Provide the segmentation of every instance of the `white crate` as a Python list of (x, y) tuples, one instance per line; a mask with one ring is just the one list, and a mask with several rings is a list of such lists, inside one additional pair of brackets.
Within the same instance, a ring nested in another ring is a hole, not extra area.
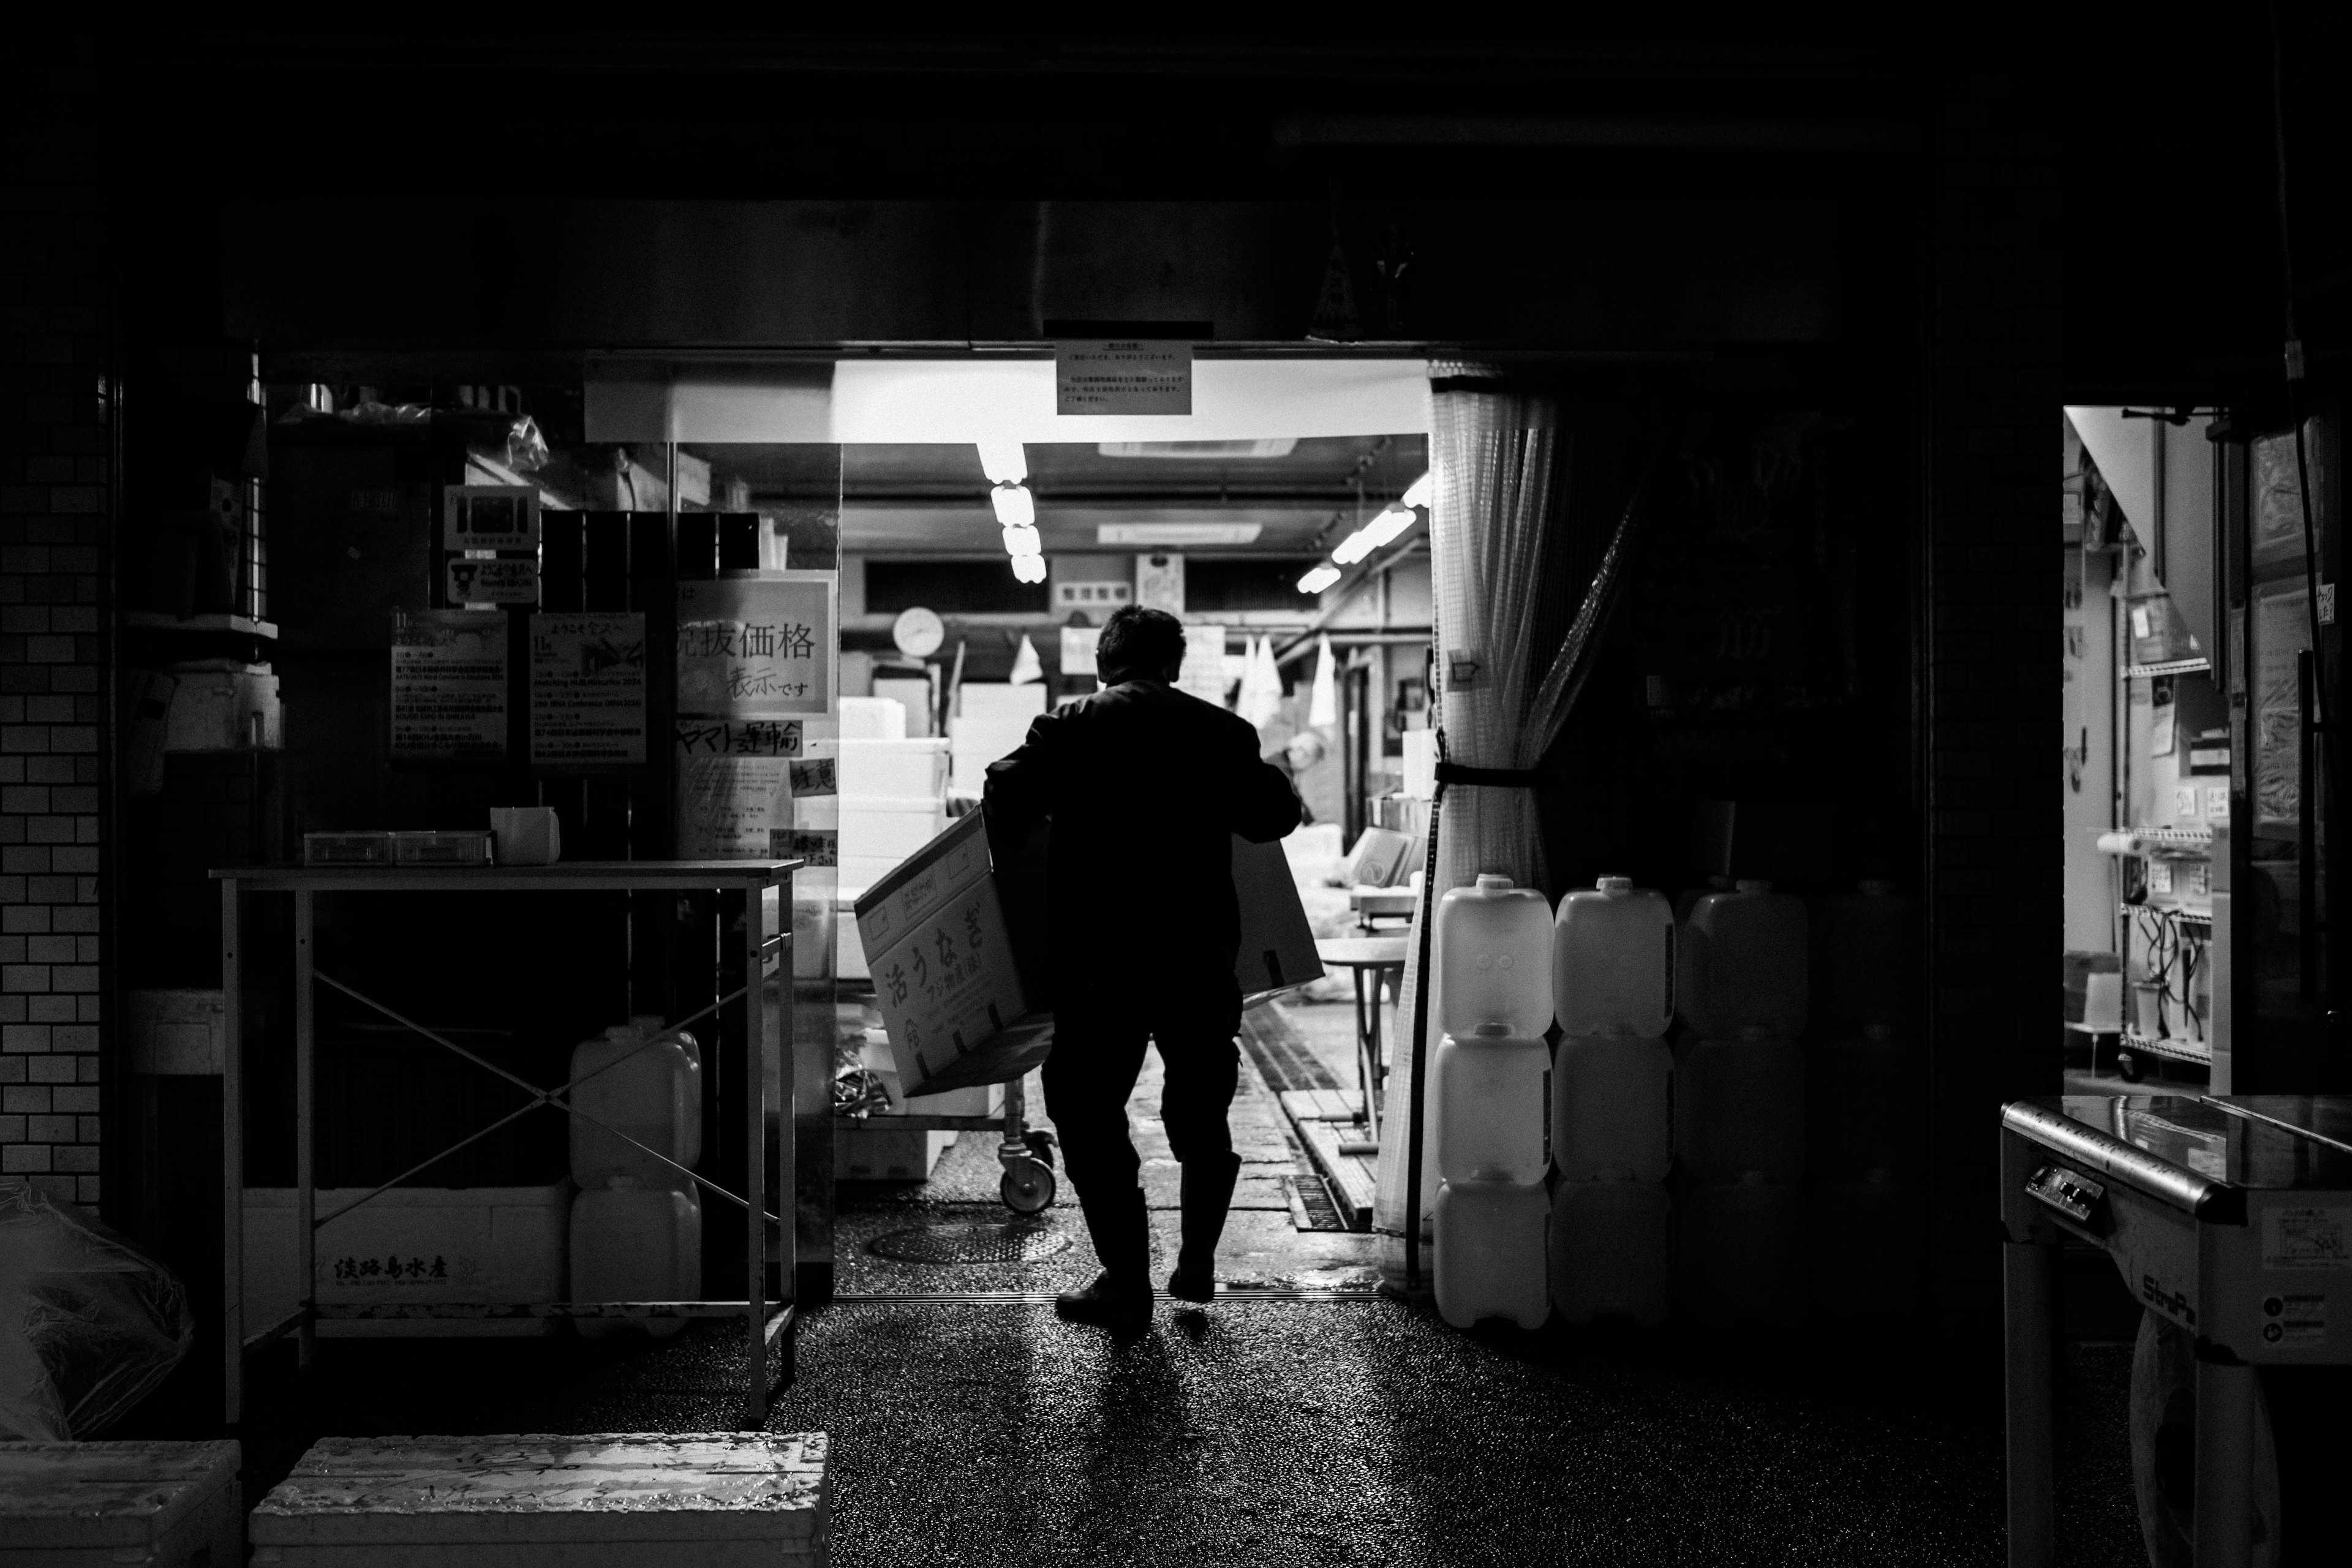
[(153, 1568), (226, 1568), (245, 1561), (244, 1520), (238, 1484), (242, 1451), (236, 1441), (183, 1442), (131, 1441), (72, 1443), (0, 1443), (0, 1568), (68, 1568), (131, 1563)]
[(839, 854), (843, 859), (859, 861), (887, 859), (894, 866), (921, 850), (948, 826), (944, 799), (917, 797), (844, 798), (839, 809)]
[(944, 737), (899, 739), (844, 739), (838, 742), (838, 787), (846, 807), (867, 798), (944, 797), (949, 774), (949, 743)]
[[(566, 1246), (571, 1184), (562, 1182), (537, 1187), (430, 1188), (395, 1187), (320, 1228), (316, 1243), (320, 1302), (379, 1305), (413, 1301), (504, 1304), (566, 1300)], [(244, 1212), (244, 1313), (248, 1332), (280, 1321), (297, 1306), (294, 1191), (289, 1188), (247, 1188)], [(319, 1332), (340, 1337), (523, 1337), (551, 1332), (553, 1319), (371, 1319), (322, 1321)], [(315, 1194), (316, 1215), (330, 1215), (365, 1194), (366, 1188), (321, 1189)], [(395, 1261), (401, 1268), (397, 1280), (387, 1270)]]
[(830, 1497), (825, 1434), (712, 1434), (322, 1438), (251, 1514), (250, 1531), (257, 1568), (823, 1568), (829, 1552)]

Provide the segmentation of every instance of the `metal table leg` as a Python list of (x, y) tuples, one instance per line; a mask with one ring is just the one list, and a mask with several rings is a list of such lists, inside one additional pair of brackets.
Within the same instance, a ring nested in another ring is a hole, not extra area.
[[(744, 894), (744, 996), (741, 1045), (745, 1088), (746, 1275), (745, 1309), (747, 1359), (743, 1426), (756, 1431), (765, 1424), (767, 1389), (766, 1286), (768, 1250), (764, 1215), (767, 1206), (767, 1092), (763, 1047), (765, 1036), (765, 901), (760, 889), (751, 889)], [(787, 1235), (793, 1234), (793, 1216), (788, 1209), (778, 1208)]]
[(2054, 1562), (2052, 1353), (2057, 1247), (2042, 1243), (2003, 1242), (2008, 1554), (2009, 1568), (2050, 1568)]
[(242, 1213), (242, 1058), (243, 1022), (240, 932), (241, 889), (238, 880), (231, 877), (221, 882), (222, 921), (221, 970), (224, 1005), (223, 1079), (223, 1166), (221, 1175), (223, 1212), (223, 1287), (224, 1422), (233, 1427), (241, 1421), (243, 1391)]
[(2253, 1519), (2252, 1481), (2256, 1377), (2254, 1367), (2237, 1361), (2209, 1360), (2206, 1349), (2200, 1345), (2196, 1365), (2195, 1507), (2194, 1561), (2198, 1568), (2246, 1568), (2251, 1562)]
[(307, 1371), (313, 1363), (315, 1346), (315, 1311), (317, 1294), (315, 1244), (315, 1133), (314, 893), (306, 888), (294, 892), (294, 1033), (296, 1085), (296, 1276), (299, 1292), (297, 1307), (303, 1314), (298, 1329), (299, 1365)]

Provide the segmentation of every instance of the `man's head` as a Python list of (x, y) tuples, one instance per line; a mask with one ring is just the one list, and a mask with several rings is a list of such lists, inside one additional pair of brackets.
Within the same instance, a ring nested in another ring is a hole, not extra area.
[(1116, 610), (1107, 621), (1097, 646), (1097, 678), (1107, 686), (1137, 679), (1175, 681), (1185, 653), (1185, 635), (1181, 624), (1172, 616), (1160, 610), (1131, 605)]

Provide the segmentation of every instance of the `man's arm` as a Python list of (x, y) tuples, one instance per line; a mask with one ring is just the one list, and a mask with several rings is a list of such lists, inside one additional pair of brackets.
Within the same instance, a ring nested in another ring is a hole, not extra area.
[(1019, 845), (1055, 810), (1062, 768), (1062, 716), (1050, 711), (1035, 718), (1022, 745), (1004, 757), (987, 765), (982, 802), (988, 816), (992, 837), (1003, 845)]
[(1306, 816), (1303, 802), (1292, 779), (1281, 769), (1259, 758), (1254, 731), (1236, 731), (1231, 751), (1226, 795), (1229, 805), (1228, 830), (1255, 843), (1280, 839), (1297, 827)]

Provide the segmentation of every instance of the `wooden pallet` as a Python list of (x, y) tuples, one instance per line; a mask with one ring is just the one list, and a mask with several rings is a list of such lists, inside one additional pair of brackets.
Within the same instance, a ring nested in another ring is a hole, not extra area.
[(1377, 1151), (1360, 1152), (1370, 1148), (1360, 1128), (1343, 1121), (1297, 1119), (1297, 1132), (1330, 1188), (1335, 1204), (1352, 1230), (1369, 1230), (1377, 1184)]
[(1361, 1122), (1363, 1115), (1362, 1097), (1359, 1091), (1333, 1089), (1285, 1089), (1280, 1097), (1283, 1109), (1296, 1123), (1312, 1121)]

